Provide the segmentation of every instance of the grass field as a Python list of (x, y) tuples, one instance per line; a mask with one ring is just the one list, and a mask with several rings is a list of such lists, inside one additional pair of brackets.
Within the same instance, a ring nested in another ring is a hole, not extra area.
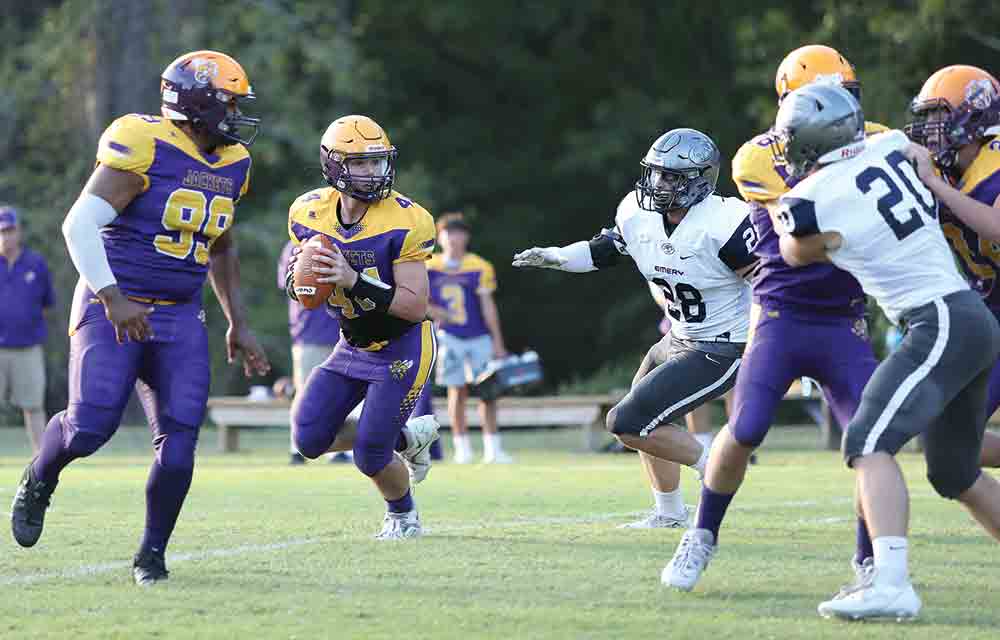
[[(776, 429), (730, 512), (719, 553), (696, 591), (684, 595), (661, 587), (658, 577), (681, 534), (676, 530), (627, 532), (615, 527), (650, 504), (635, 456), (577, 454), (577, 433), (547, 431), (511, 434), (506, 439), (520, 464), (501, 467), (443, 465), (435, 468), (416, 496), (429, 535), (422, 539), (397, 543), (374, 542), (384, 508), (369, 483), (351, 466), (320, 464), (294, 468), (286, 466), (281, 432), (246, 435), (247, 453), (225, 457), (214, 453), (213, 433), (206, 433), (195, 482), (168, 553), (169, 583), (144, 590), (130, 584), (129, 565), (141, 530), (148, 456), (141, 430), (122, 432), (104, 452), (65, 471), (39, 546), (21, 550), (5, 531), (0, 544), (0, 638), (481, 638), (907, 638), (996, 638), (1000, 622), (997, 548), (957, 506), (934, 497), (918, 455), (901, 456), (913, 496), (912, 564), (915, 584), (925, 603), (921, 620), (907, 624), (846, 624), (819, 619), (814, 608), (846, 580), (853, 539), (851, 476), (834, 453), (815, 450), (816, 432), (810, 429)], [(21, 431), (0, 429), (0, 498), (8, 504), (27, 455)], [(688, 503), (696, 501), (696, 479), (685, 471), (684, 486)]]

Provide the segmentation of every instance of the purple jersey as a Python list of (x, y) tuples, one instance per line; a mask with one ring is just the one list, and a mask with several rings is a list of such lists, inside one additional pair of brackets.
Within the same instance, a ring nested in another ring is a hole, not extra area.
[[(352, 267), (372, 278), (394, 286), (394, 265), (403, 262), (428, 260), (433, 250), (435, 241), (434, 221), (430, 214), (418, 204), (394, 191), (389, 197), (371, 204), (361, 220), (349, 226), (342, 225), (339, 216), (339, 192), (329, 187), (307, 192), (292, 203), (289, 213), (289, 233), (294, 242), (301, 243), (318, 234), (324, 235), (336, 245)], [(338, 319), (345, 340), (354, 347), (376, 350), (407, 332), (417, 324), (379, 311), (365, 309), (357, 305), (339, 285), (327, 301), (326, 309)]]
[(439, 326), (448, 333), (464, 339), (490, 334), (483, 315), (480, 296), (493, 293), (496, 289), (496, 281), (494, 267), (487, 261), (474, 253), (466, 253), (458, 264), (449, 264), (445, 259), (443, 254), (435, 254), (428, 263), (428, 270), (431, 304), (445, 308), (448, 312), (448, 318)]
[[(296, 302), (288, 299), (289, 333), (294, 344), (334, 345), (340, 340), (340, 327), (335, 317), (322, 309), (307, 309)], [(277, 275), (278, 287), (284, 292), (288, 264), (295, 244), (290, 240), (285, 246), (281, 254), (278, 264)]]
[[(751, 205), (751, 219), (758, 237), (755, 253), (760, 259), (760, 265), (753, 282), (754, 302), (771, 307), (784, 306), (826, 314), (861, 315), (864, 310), (864, 295), (860, 285), (851, 275), (829, 264), (817, 263), (803, 267), (793, 268), (786, 264), (780, 255), (779, 242), (765, 204), (774, 201), (794, 186), (795, 180), (789, 176), (785, 166), (777, 162), (772, 151), (773, 139), (769, 133), (763, 133), (745, 143), (733, 158), (733, 178), (741, 194)], [(865, 123), (866, 134), (871, 135), (887, 130), (881, 124)]]
[(101, 232), (109, 262), (121, 290), (128, 295), (179, 302), (199, 297), (208, 271), (210, 247), (234, 222), (235, 204), (249, 187), (250, 155), (242, 145), (221, 146), (214, 154), (203, 154), (191, 139), (172, 122), (158, 116), (131, 114), (118, 119), (103, 133), (97, 154), (98, 162), (109, 167), (138, 174), (145, 181), (145, 189)]
[[(979, 292), (988, 306), (1000, 309), (1000, 291), (997, 285), (997, 277), (1000, 272), (1000, 243), (995, 243), (983, 238), (942, 205), (940, 218), (943, 232), (956, 256), (963, 275), (973, 289)], [(989, 206), (996, 206), (1000, 197), (1000, 138), (996, 138), (982, 148), (959, 182), (958, 187), (962, 192), (976, 200)]]
[(753, 281), (754, 301), (765, 306), (780, 306), (785, 303), (797, 308), (804, 308), (832, 314), (861, 315), (864, 311), (864, 294), (859, 284), (850, 274), (827, 263), (816, 263), (803, 267), (790, 267), (781, 257), (778, 237), (766, 208), (757, 203), (751, 203), (751, 219), (758, 237), (755, 253), (760, 259), (760, 266)]

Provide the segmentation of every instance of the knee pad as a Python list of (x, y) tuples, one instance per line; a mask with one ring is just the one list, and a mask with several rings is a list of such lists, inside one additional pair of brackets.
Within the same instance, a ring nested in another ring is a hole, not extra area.
[(332, 444), (332, 440), (322, 434), (315, 431), (303, 430), (300, 428), (294, 428), (293, 433), (293, 440), (296, 450), (308, 459), (316, 459), (328, 452)]
[(759, 447), (765, 438), (771, 425), (764, 425), (762, 428), (756, 425), (748, 425), (738, 421), (729, 429), (732, 437), (737, 443), (745, 447), (755, 449)]
[(120, 417), (120, 412), (88, 405), (79, 405), (71, 415), (68, 411), (61, 416), (63, 439), (67, 452), (75, 458), (87, 457), (101, 448), (111, 437), (117, 428)]
[(374, 442), (363, 438), (355, 441), (354, 448), (354, 461), (357, 468), (368, 477), (372, 477), (380, 472), (393, 461), (394, 453), (393, 443)]
[(628, 435), (635, 436), (646, 436), (656, 425), (647, 429), (646, 418), (638, 408), (632, 404), (639, 401), (627, 397), (608, 412), (605, 421), (607, 431), (616, 436)]
[[(197, 438), (197, 430), (186, 426), (178, 425), (182, 428), (159, 434), (153, 441), (157, 462), (164, 471), (175, 473), (188, 473), (193, 470)], [(161, 427), (165, 420), (161, 418)]]
[(318, 421), (306, 414), (302, 407), (304, 403), (300, 403), (294, 408), (291, 421), (292, 439), (296, 450), (308, 459), (316, 459), (328, 451), (332, 445), (336, 434), (327, 429), (322, 428)]
[(928, 469), (927, 479), (940, 496), (949, 499), (956, 499), (973, 485), (979, 477), (981, 470), (978, 466), (967, 468), (951, 468), (943, 470), (934, 470)]
[(605, 418), (605, 427), (607, 432), (617, 435), (616, 428), (618, 420), (617, 421), (618, 416), (617, 405), (609, 410)]

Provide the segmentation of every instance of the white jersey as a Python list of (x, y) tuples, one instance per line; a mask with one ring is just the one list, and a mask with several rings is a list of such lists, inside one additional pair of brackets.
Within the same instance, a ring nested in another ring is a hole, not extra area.
[(855, 157), (828, 165), (799, 183), (781, 198), (780, 233), (804, 236), (822, 232), (838, 232), (841, 237), (842, 246), (828, 254), (834, 265), (852, 274), (866, 292), (874, 297), (894, 325), (904, 311), (925, 305), (936, 299), (969, 287), (958, 270), (938, 220), (938, 205), (934, 196), (918, 178), (912, 164), (901, 154), (909, 139), (900, 131), (895, 130), (868, 138), (865, 149)]
[(748, 217), (749, 205), (737, 198), (726, 198), (713, 194), (691, 208), (669, 235), (665, 228), (666, 221), (663, 215), (640, 208), (633, 191), (621, 201), (616, 214), (616, 228), (622, 239), (617, 244), (619, 251), (630, 256), (644, 277), (662, 288), (667, 300), (673, 335), (683, 339), (706, 341), (725, 339), (734, 342), (746, 342), (748, 332), (751, 289), (745, 279), (734, 272), (756, 262), (753, 250), (757, 238)]

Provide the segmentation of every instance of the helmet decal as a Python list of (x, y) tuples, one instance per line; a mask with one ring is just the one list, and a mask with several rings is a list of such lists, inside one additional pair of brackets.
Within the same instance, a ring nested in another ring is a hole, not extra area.
[(193, 61), (195, 81), (201, 84), (209, 84), (219, 73), (218, 65), (213, 60), (197, 59)]

